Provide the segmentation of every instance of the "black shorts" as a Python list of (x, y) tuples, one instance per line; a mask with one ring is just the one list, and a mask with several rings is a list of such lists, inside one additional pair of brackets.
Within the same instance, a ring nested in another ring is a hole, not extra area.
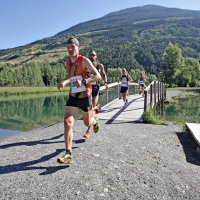
[(87, 112), (91, 110), (92, 110), (92, 96), (85, 98), (79, 98), (73, 97), (69, 95), (69, 98), (67, 99), (66, 106), (76, 107), (80, 109), (85, 112)]
[(128, 87), (121, 87), (120, 93), (126, 93), (128, 89)]
[(140, 87), (144, 87), (144, 84), (140, 84)]
[(99, 85), (92, 85), (92, 97), (95, 97), (99, 95), (99, 91), (100, 87)]

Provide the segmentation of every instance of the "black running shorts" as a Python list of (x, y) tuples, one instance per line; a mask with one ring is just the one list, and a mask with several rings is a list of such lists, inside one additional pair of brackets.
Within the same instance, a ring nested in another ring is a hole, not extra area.
[(121, 87), (120, 93), (126, 93), (128, 89), (128, 87)]
[(68, 100), (67, 98), (66, 106), (75, 107), (76, 107), (80, 109), (85, 112), (87, 112), (91, 110), (92, 110), (92, 96), (85, 98), (80, 98), (72, 97), (70, 94)]
[(92, 85), (92, 97), (95, 97), (99, 95), (99, 91), (100, 87), (99, 85)]

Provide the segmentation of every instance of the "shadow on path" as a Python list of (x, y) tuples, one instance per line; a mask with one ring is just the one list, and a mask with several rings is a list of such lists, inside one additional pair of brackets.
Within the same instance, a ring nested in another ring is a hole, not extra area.
[(183, 132), (179, 133), (176, 133), (180, 142), (181, 143), (186, 157), (186, 161), (192, 164), (200, 166), (200, 156), (197, 152), (197, 147), (198, 145), (191, 134), (187, 134)]
[(47, 144), (56, 143), (60, 143), (64, 141), (52, 141), (50, 140), (54, 140), (58, 139), (64, 135), (62, 134), (59, 135), (54, 137), (53, 137), (49, 139), (45, 139), (36, 141), (20, 142), (13, 143), (9, 144), (2, 145), (1, 144), (0, 149), (3, 149), (16, 146), (24, 146), (22, 145), (27, 146), (32, 146), (40, 144)]
[(131, 100), (132, 101), (129, 101), (126, 107), (122, 107), (114, 116), (113, 114), (113, 117), (106, 122), (106, 124), (110, 124), (114, 123), (112, 122), (116, 120), (115, 119), (128, 107), (131, 103), (133, 103), (139, 99), (141, 98), (139, 96), (139, 98)]
[[(69, 167), (69, 165), (63, 164), (58, 164), (58, 166), (30, 166), (32, 165), (39, 164), (37, 163), (42, 163), (51, 159), (52, 158), (56, 157), (59, 154), (65, 150), (63, 149), (57, 149), (56, 152), (52, 153), (53, 154), (46, 155), (40, 158), (40, 159), (29, 161), (23, 163), (13, 164), (5, 166), (0, 166), (0, 174), (4, 174), (16, 172), (21, 171), (33, 170), (38, 169), (42, 169), (47, 170), (39, 174), (40, 175), (46, 175), (54, 173), (58, 171), (58, 170), (65, 169)], [(56, 158), (55, 160), (55, 165), (56, 163)], [(79, 148), (77, 147), (76, 147), (74, 148)]]

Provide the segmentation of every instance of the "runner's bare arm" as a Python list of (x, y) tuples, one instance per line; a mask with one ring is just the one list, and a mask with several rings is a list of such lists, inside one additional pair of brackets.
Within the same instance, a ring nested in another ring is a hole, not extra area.
[(57, 86), (58, 90), (59, 90), (64, 87), (68, 84), (70, 83), (70, 79), (69, 78), (65, 80), (61, 83), (58, 83)]
[(101, 80), (101, 76), (99, 72), (97, 70), (93, 65), (91, 61), (87, 58), (84, 58), (82, 61), (83, 70), (88, 71), (94, 75), (92, 76), (86, 80), (88, 84), (89, 83), (96, 82), (100, 80)]
[(99, 64), (99, 66), (100, 72), (104, 81), (104, 83), (107, 83), (107, 76), (105, 72), (103, 64)]
[(129, 82), (132, 82), (134, 80), (128, 75)]
[(118, 79), (118, 83), (122, 82), (121, 81), (121, 75)]

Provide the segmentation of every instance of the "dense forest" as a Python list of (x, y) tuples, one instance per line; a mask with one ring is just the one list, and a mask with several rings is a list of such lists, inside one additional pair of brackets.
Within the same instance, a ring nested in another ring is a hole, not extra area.
[[(64, 64), (68, 56), (66, 50), (66, 41), (69, 36), (73, 35), (79, 39), (81, 47), (81, 54), (87, 56), (89, 51), (94, 48), (97, 52), (99, 62), (103, 63), (107, 72), (113, 68), (116, 69), (125, 67), (129, 73), (136, 74), (140, 71), (144, 71), (147, 77), (156, 77), (165, 81), (166, 76), (164, 76), (169, 66), (166, 67), (167, 59), (163, 57), (167, 52), (170, 44), (182, 51), (180, 53), (183, 58), (182, 65), (185, 71), (182, 75), (186, 72), (191, 63), (199, 63), (200, 57), (200, 11), (194, 11), (150, 5), (132, 8), (110, 13), (101, 18), (78, 24), (51, 37), (36, 41), (27, 45), (9, 49), (0, 50), (0, 85), (4, 86), (12, 84), (6, 81), (5, 74), (12, 73), (11, 77), (16, 80), (20, 78), (14, 77), (21, 72), (24, 78), (25, 68), (28, 71), (34, 71), (34, 66), (38, 66), (41, 75), (38, 81), (32, 81), (37, 85), (52, 85), (63, 78), (61, 74), (64, 69)], [(190, 85), (195, 76), (191, 76), (187, 78), (188, 81), (186, 85)], [(182, 70), (173, 65), (177, 69), (175, 73), (180, 75)], [(195, 85), (198, 85), (199, 78), (195, 77)], [(184, 84), (179, 82), (173, 82), (173, 85), (177, 85)], [(198, 73), (199, 67), (193, 69)], [(24, 82), (19, 85), (26, 85)], [(51, 76), (51, 73), (56, 74)]]

